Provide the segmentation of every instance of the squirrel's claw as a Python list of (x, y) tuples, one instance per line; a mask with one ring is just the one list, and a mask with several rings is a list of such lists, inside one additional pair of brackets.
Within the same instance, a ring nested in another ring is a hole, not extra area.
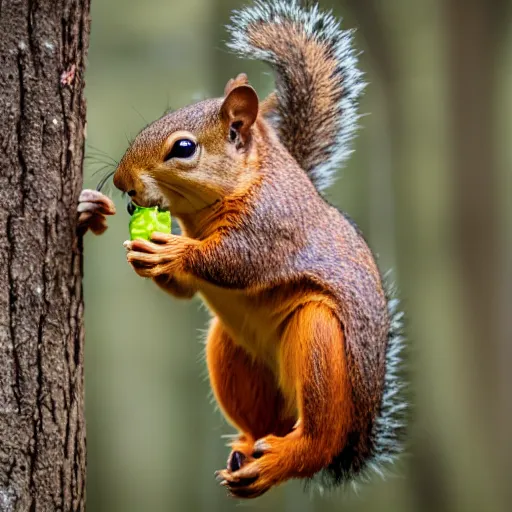
[(267, 479), (262, 473), (259, 461), (254, 460), (236, 471), (230, 471), (226, 469), (216, 472), (216, 477), (220, 484), (228, 489), (230, 495), (237, 498), (254, 498), (260, 496), (270, 489), (272, 482)]
[(237, 471), (243, 466), (247, 459), (246, 455), (238, 450), (234, 450), (231, 454), (228, 460), (228, 470), (232, 472)]
[(199, 241), (182, 236), (154, 232), (151, 237), (151, 241), (139, 239), (124, 242), (123, 244), (127, 251), (127, 260), (132, 266), (138, 275), (142, 277), (156, 278), (161, 275), (172, 275), (181, 269), (183, 260), (187, 253), (199, 245)]
[[(256, 445), (252, 445), (249, 452), (248, 447), (242, 442), (235, 442), (233, 450), (228, 458), (227, 468), (216, 472), (215, 475), (220, 485), (226, 487), (230, 495), (237, 498), (254, 498), (263, 494), (275, 483), (269, 476), (269, 472), (264, 460), (258, 460), (263, 454), (254, 452)], [(267, 450), (269, 446), (261, 444), (258, 449)]]
[(112, 215), (116, 213), (116, 209), (112, 200), (104, 194), (98, 191), (90, 189), (83, 189), (79, 197), (78, 211), (81, 212), (90, 211), (94, 213), (101, 213), (105, 215)]
[(221, 485), (226, 486), (231, 495), (238, 498), (254, 498), (262, 495), (272, 487), (290, 478), (287, 467), (289, 460), (288, 454), (291, 449), (290, 443), (295, 443), (296, 434), (291, 433), (288, 437), (281, 438), (273, 435), (269, 435), (256, 441), (252, 447), (252, 453), (248, 457), (247, 452), (234, 450), (231, 454), (227, 468), (216, 473)]
[(88, 189), (83, 189), (79, 197), (79, 201), (77, 211), (79, 215), (77, 228), (80, 235), (84, 235), (89, 228), (93, 233), (98, 235), (104, 232), (107, 228), (105, 215), (112, 215), (116, 213), (115, 205), (111, 199), (99, 191)]

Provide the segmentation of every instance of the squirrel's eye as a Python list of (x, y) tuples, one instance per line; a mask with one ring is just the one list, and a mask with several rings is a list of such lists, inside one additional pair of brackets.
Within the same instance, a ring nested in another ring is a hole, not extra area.
[(181, 158), (185, 159), (193, 156), (196, 150), (196, 144), (192, 140), (186, 139), (178, 139), (174, 144), (170, 152), (166, 155), (165, 161), (166, 161), (172, 158)]

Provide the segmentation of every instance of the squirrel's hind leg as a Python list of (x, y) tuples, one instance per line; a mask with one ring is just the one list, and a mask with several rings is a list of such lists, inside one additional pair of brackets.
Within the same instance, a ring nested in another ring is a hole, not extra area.
[(254, 445), (253, 460), (243, 466), (237, 472), (222, 471), (219, 475), (232, 494), (240, 498), (251, 498), (259, 496), (274, 486), (291, 478), (310, 477), (330, 464), (335, 456), (341, 452), (352, 425), (353, 412), (343, 333), (339, 320), (327, 306), (312, 303), (303, 307), (296, 312), (288, 323), (281, 342), (280, 367), (280, 384), (286, 395), (295, 395), (299, 410), (299, 421), (295, 429), (283, 437), (271, 434), (257, 440)]
[(241, 347), (235, 344), (224, 328), (219, 319), (215, 317), (210, 328), (206, 346), (206, 358), (212, 390), (220, 408), (227, 420), (240, 431), (240, 436), (231, 444), (232, 450), (228, 460), (228, 470), (235, 470), (252, 460), (253, 449), (255, 440), (270, 434), (285, 435), (291, 431), (296, 420), (292, 417), (282, 417), (285, 410), (284, 398), (278, 388), (275, 376), (265, 365), (255, 360)]

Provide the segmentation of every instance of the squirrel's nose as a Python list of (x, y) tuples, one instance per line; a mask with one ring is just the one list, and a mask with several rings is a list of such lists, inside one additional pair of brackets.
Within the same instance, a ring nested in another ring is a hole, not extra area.
[(129, 172), (125, 169), (119, 166), (114, 175), (113, 180), (114, 186), (123, 192), (128, 193), (132, 198), (135, 194), (135, 189), (134, 184)]
[(122, 172), (121, 173), (119, 168), (118, 168), (115, 173), (113, 179), (114, 186), (123, 192), (126, 191), (123, 189), (125, 189), (123, 177), (123, 173)]

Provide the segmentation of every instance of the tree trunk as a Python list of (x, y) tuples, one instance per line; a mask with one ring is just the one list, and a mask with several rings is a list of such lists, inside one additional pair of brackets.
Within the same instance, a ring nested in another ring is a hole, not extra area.
[(498, 141), (498, 109), (502, 108), (498, 95), (499, 66), (510, 6), (510, 0), (496, 0), (489, 2), (478, 0), (450, 0), (444, 4), (447, 15), (451, 123), (450, 132), (451, 163), (453, 175), (452, 188), (454, 245), (462, 291), (461, 309), (465, 320), (463, 345), (459, 348), (468, 398), (465, 430), (474, 438), (471, 461), (483, 473), (478, 475), (479, 495), (483, 497), (479, 508), (486, 506), (493, 510), (505, 510), (510, 506), (508, 494), (510, 486), (501, 476), (506, 474), (506, 468), (510, 458), (503, 446), (510, 441), (510, 420), (505, 413), (510, 398), (510, 388), (502, 388), (507, 377), (499, 375), (501, 355), (510, 342), (501, 328), (503, 311), (501, 305), (505, 292), (505, 238), (502, 233), (502, 208), (500, 200), (500, 177)]
[(89, 30), (89, 0), (0, 0), (0, 511), (66, 511), (85, 510), (85, 432), (83, 386), (83, 321), (81, 245), (76, 236), (76, 205), (82, 182), (82, 166), (85, 123), (84, 72)]

